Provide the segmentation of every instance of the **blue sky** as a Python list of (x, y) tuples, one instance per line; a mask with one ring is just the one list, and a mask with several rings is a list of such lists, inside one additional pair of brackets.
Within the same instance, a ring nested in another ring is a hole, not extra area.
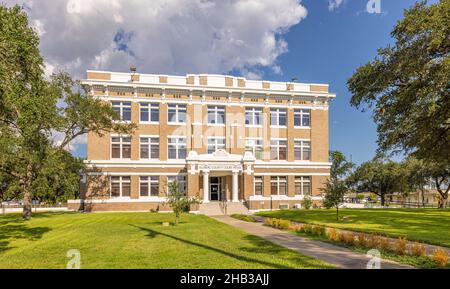
[[(372, 119), (371, 112), (361, 112), (350, 106), (349, 101), (351, 96), (346, 87), (346, 82), (356, 69), (374, 58), (378, 48), (383, 47), (392, 42), (390, 33), (396, 22), (402, 18), (404, 9), (413, 5), (416, 1), (410, 0), (381, 0), (381, 14), (369, 14), (366, 10), (367, 0), (345, 0), (335, 9), (330, 12), (328, 0), (304, 0), (300, 2), (308, 12), (306, 17), (299, 10), (296, 16), (301, 20), (298, 24), (290, 25), (287, 32), (276, 37), (281, 37), (287, 44), (287, 52), (280, 53), (269, 66), (255, 66), (249, 70), (257, 71), (263, 78), (278, 81), (288, 81), (294, 77), (298, 77), (300, 82), (329, 83), (331, 91), (337, 93), (337, 98), (330, 106), (330, 150), (341, 150), (357, 164), (373, 158), (377, 147), (376, 141), (377, 137), (376, 127)], [(191, 72), (245, 74), (242, 68), (225, 70), (219, 66), (215, 68), (208, 68), (197, 64), (196, 68), (188, 65), (182, 70), (172, 69), (158, 72), (183, 74), (184, 70), (192, 68)], [(120, 47), (120, 52), (130, 51), (129, 56), (134, 56), (134, 52), (127, 41), (136, 33), (118, 29), (114, 36), (114, 40)], [(76, 147), (75, 155), (85, 157), (85, 144)], [(282, 73), (277, 73), (273, 66), (280, 66)], [(159, 73), (146, 69), (146, 73)], [(149, 67), (158, 67), (153, 65), (154, 60)], [(438, 1), (428, 1), (433, 4)]]

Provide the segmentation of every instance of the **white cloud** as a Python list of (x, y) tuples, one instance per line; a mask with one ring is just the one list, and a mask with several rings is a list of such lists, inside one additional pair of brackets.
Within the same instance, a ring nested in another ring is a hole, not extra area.
[(98, 69), (126, 71), (131, 64), (137, 65), (139, 72), (173, 74), (198, 73), (224, 73), (232, 70), (260, 74), (255, 68), (269, 67), (279, 72), (275, 62), (279, 56), (287, 51), (288, 47), (282, 36), (289, 28), (298, 23), (307, 15), (307, 10), (296, 0), (263, 1), (257, 0), (219, 0), (215, 1), (201, 0), (66, 0), (62, 1), (46, 0), (7, 0), (7, 4), (24, 3), (32, 22), (41, 35), (41, 50), (49, 66), (69, 71), (76, 77), (83, 77), (86, 69)]
[(328, 7), (329, 11), (333, 11), (340, 7), (344, 2), (344, 0), (330, 0), (328, 1), (329, 3)]
[[(263, 68), (267, 68), (276, 73), (282, 73), (281, 68), (276, 63), (279, 56), (288, 51), (288, 46), (282, 37), (291, 27), (299, 23), (307, 14), (307, 10), (296, 0), (165, 0), (35, 0), (6, 0), (7, 5), (20, 4), (25, 7), (31, 22), (41, 37), (40, 48), (45, 60), (47, 74), (59, 69), (67, 71), (77, 78), (84, 78), (86, 69), (95, 69), (119, 71), (127, 71), (130, 65), (136, 65), (139, 72), (146, 73), (176, 74), (197, 73), (225, 73), (231, 71), (237, 71), (248, 78), (259, 79), (263, 77)], [(81, 144), (77, 140), (71, 147)]]

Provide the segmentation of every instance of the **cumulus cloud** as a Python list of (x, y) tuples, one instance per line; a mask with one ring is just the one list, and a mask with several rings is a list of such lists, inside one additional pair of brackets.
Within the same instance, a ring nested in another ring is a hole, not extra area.
[(330, 0), (328, 1), (329, 3), (328, 7), (329, 11), (333, 11), (340, 7), (344, 2), (344, 0)]
[(136, 65), (139, 72), (148, 73), (179, 74), (192, 73), (225, 73), (231, 71), (237, 71), (255, 78), (261, 77), (260, 69), (264, 67), (270, 68), (277, 73), (281, 71), (276, 62), (277, 58), (289, 48), (281, 36), (307, 16), (307, 11), (298, 0), (241, 0), (210, 0), (77, 0), (7, 0), (7, 4), (20, 4), (25, 7), (30, 17), (30, 23), (35, 26), (41, 38), (41, 50), (49, 67), (69, 71), (74, 77), (83, 77), (86, 69), (99, 69), (119, 71), (127, 71), (130, 65)]

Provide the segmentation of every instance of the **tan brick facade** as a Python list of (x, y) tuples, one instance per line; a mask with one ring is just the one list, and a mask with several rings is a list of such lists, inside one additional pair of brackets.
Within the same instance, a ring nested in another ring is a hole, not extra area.
[[(168, 193), (168, 182), (174, 180), (185, 182), (187, 195), (197, 197), (203, 201), (241, 201), (251, 210), (276, 209), (282, 206), (299, 206), (306, 192), (318, 206), (321, 201), (321, 188), (328, 177), (330, 165), (328, 161), (328, 104), (334, 95), (328, 93), (328, 85), (312, 85), (263, 81), (258, 82), (230, 76), (190, 75), (184, 77), (88, 71), (88, 79), (82, 82), (89, 87), (93, 96), (112, 103), (113, 107), (128, 121), (139, 124), (132, 136), (120, 136), (114, 133), (101, 136), (89, 132), (87, 143), (87, 163), (91, 170), (86, 179), (85, 190), (82, 195), (83, 201), (70, 201), (69, 208), (76, 209), (83, 203), (86, 210), (111, 210), (129, 211), (169, 210), (163, 202)], [(141, 155), (151, 148), (158, 148), (157, 158), (145, 158)], [(262, 178), (262, 194), (257, 196), (255, 189), (257, 178)], [(146, 110), (149, 104), (154, 104), (152, 110), (157, 116), (157, 121), (150, 121), (150, 109)], [(157, 140), (157, 145), (146, 143), (152, 138)], [(254, 123), (245, 123), (250, 117)], [(122, 157), (128, 153), (130, 157)]]

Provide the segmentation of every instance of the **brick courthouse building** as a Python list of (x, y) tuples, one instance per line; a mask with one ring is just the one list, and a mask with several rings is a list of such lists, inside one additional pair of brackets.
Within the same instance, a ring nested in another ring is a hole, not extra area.
[(87, 79), (81, 82), (88, 87), (92, 96), (107, 102), (120, 114), (122, 121), (135, 123), (139, 126), (132, 135), (107, 134), (101, 137), (89, 132), (87, 139), (87, 164), (92, 169), (86, 177), (81, 200), (69, 200), (69, 208), (78, 209), (82, 203), (90, 210), (97, 211), (113, 210), (130, 211), (168, 210), (164, 203), (170, 182), (177, 181), (181, 189), (191, 196), (198, 196), (202, 201), (198, 211), (210, 211), (227, 205), (232, 210), (257, 210), (299, 207), (304, 196), (310, 196), (317, 203), (321, 202), (321, 187), (329, 175), (328, 110), (330, 102), (336, 95), (329, 93), (328, 85), (248, 80), (242, 77), (202, 74), (198, 75), (176, 76), (98, 71), (87, 71)]

